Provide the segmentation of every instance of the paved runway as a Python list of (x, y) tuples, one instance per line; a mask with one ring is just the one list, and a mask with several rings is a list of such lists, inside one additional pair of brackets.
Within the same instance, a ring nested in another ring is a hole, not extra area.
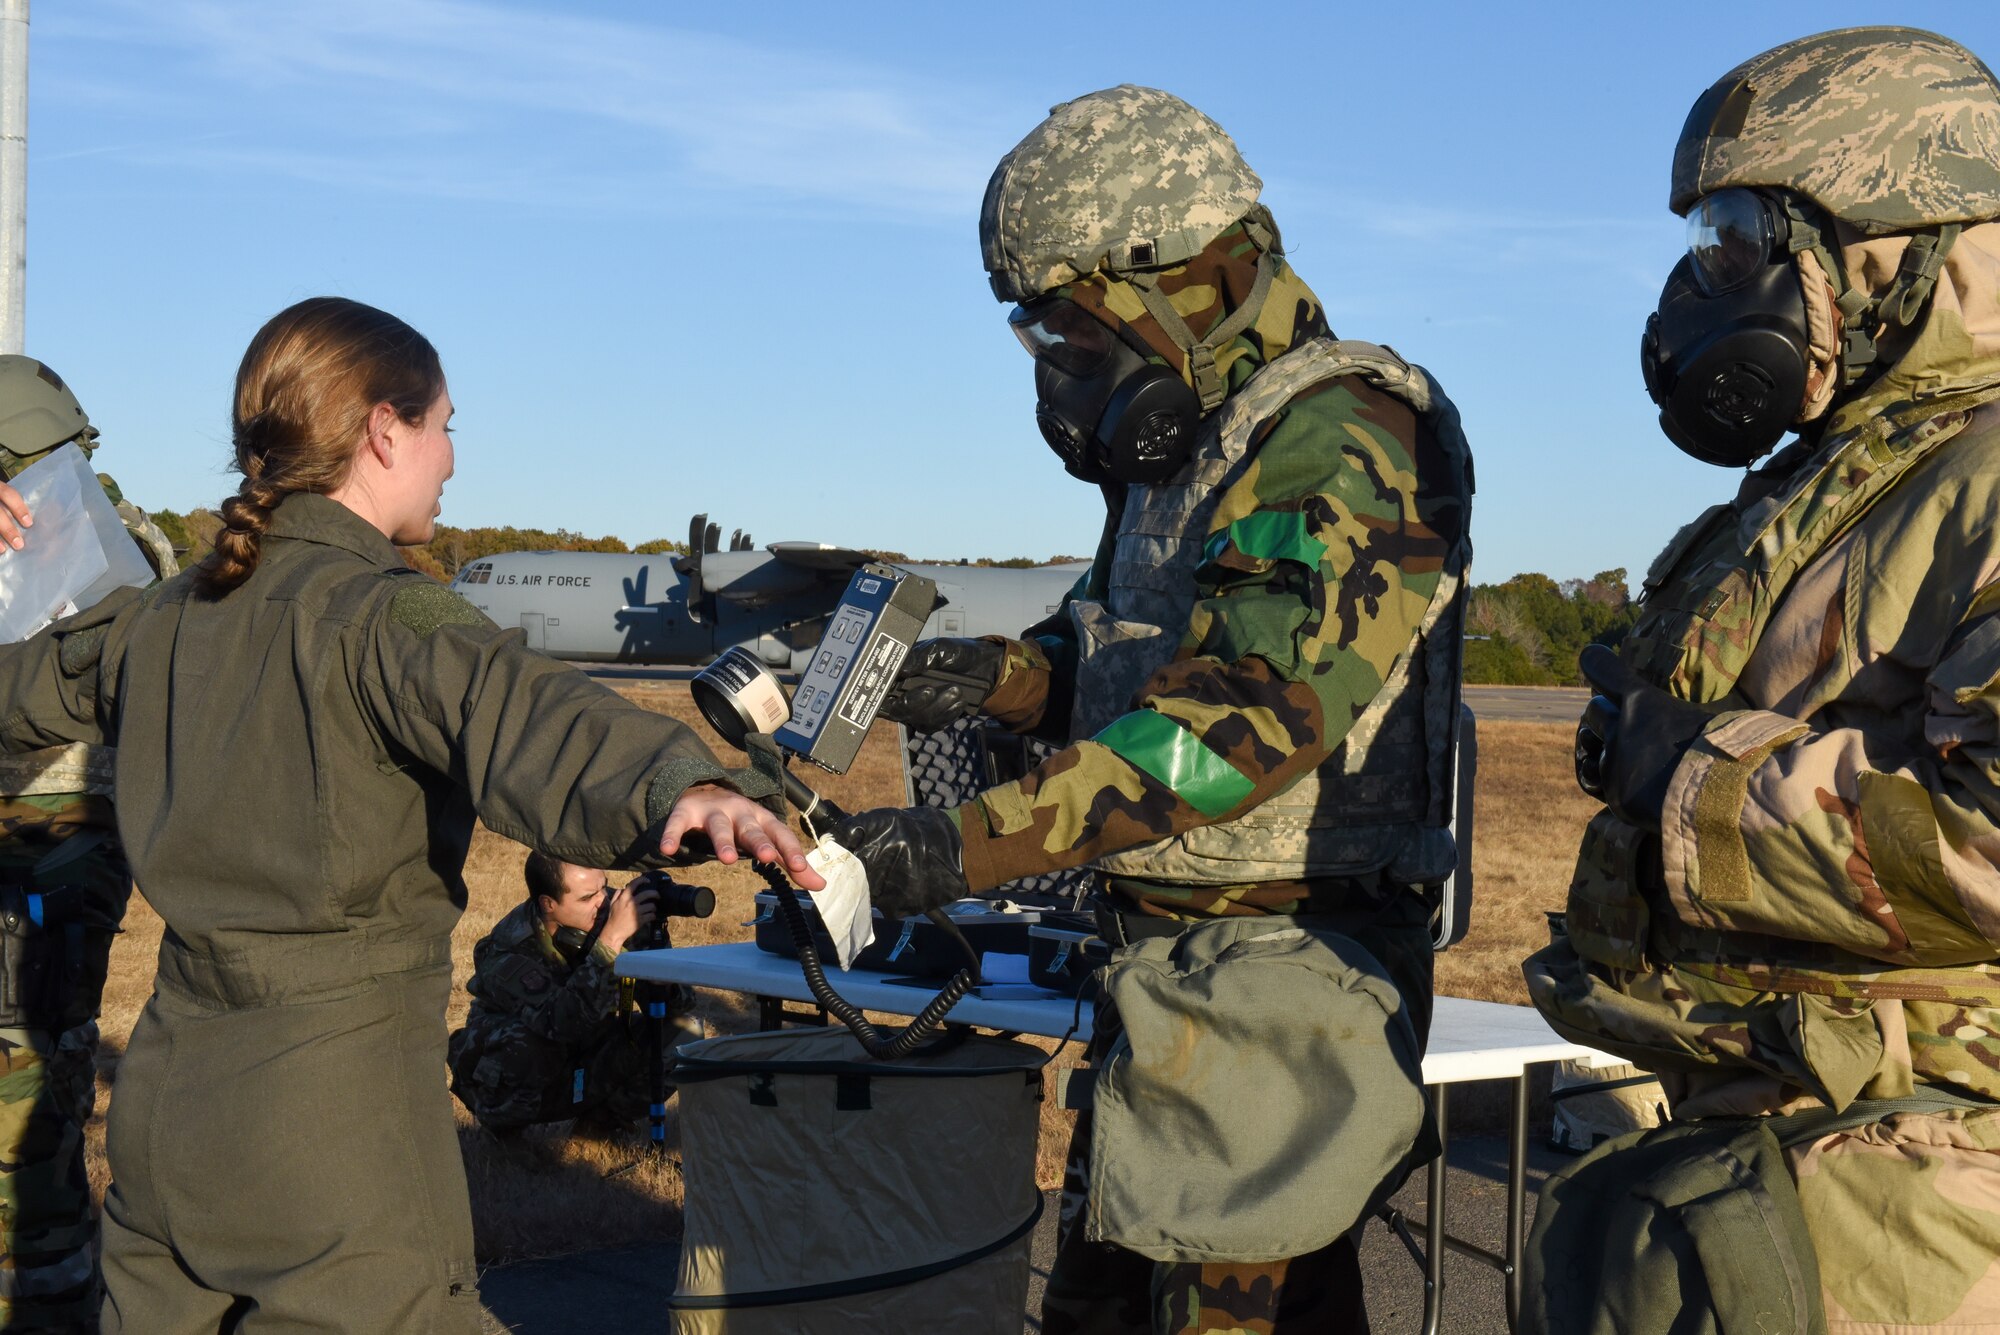
[(1550, 722), (1575, 725), (1591, 694), (1585, 688), (1469, 685), (1463, 688), (1464, 700), (1479, 720), (1514, 722)]
[[(491, 1268), (480, 1279), (488, 1335), (595, 1335), (603, 1331), (665, 1332), (668, 1327), (664, 1304), (673, 1287), (679, 1249), (675, 1243), (651, 1243)], [(1504, 1235), (1505, 1140), (1500, 1137), (1465, 1136), (1453, 1138), (1448, 1200), (1451, 1231), (1462, 1239), (1498, 1252)], [(1361, 1256), (1373, 1335), (1403, 1335), (1421, 1330), (1423, 1307), (1423, 1276), (1403, 1246), (1378, 1220), (1367, 1227)], [(1446, 1304), (1440, 1330), (1446, 1335), (1491, 1335), (1505, 1330), (1504, 1291), (1499, 1272), (1453, 1253), (1445, 1261)], [(1041, 1290), (1053, 1254), (1058, 1201), (1052, 1192), (1034, 1241), (1024, 1335), (1039, 1333)], [(1532, 1140), (1528, 1206), (1532, 1212), (1535, 1190), (1551, 1168), (1565, 1160)], [(1420, 1219), (1423, 1212), (1424, 1173), (1419, 1169), (1395, 1200), (1399, 1207)]]

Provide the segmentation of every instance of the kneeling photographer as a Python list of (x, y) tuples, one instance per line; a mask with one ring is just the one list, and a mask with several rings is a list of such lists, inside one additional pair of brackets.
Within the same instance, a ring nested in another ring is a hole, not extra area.
[[(662, 885), (670, 892), (686, 890), (656, 875), (641, 876), (622, 889), (611, 889), (604, 871), (565, 863), (536, 851), (525, 863), (527, 899), (508, 913), (475, 948), (473, 974), (467, 985), (473, 999), (466, 1026), (449, 1036), (451, 1090), (486, 1129), (505, 1133), (535, 1123), (575, 1119), (605, 1130), (625, 1129), (644, 1121), (648, 1105), (647, 1041), (641, 1024), (623, 1003), (613, 964), (622, 949), (668, 946), (660, 901)], [(677, 986), (668, 1004), (676, 1042), (699, 1036), (692, 990)]]

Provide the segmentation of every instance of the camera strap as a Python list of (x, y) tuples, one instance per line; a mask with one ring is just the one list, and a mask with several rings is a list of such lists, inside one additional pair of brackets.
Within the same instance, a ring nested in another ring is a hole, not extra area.
[(572, 975), (589, 957), (607, 922), (611, 904), (611, 896), (607, 892), (594, 918), (592, 926), (583, 938), (575, 962), (569, 966), (569, 971)]

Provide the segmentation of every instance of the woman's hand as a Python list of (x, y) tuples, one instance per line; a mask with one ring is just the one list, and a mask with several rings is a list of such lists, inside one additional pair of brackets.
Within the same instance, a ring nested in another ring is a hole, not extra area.
[(798, 838), (788, 824), (759, 803), (720, 785), (701, 784), (685, 789), (669, 813), (660, 845), (661, 854), (671, 857), (679, 852), (683, 837), (690, 832), (705, 835), (714, 848), (715, 859), (726, 864), (736, 861), (742, 848), (756, 861), (770, 863), (782, 862), (796, 884), (809, 892), (824, 889), (825, 881), (809, 867)]
[(0, 541), (5, 541), (11, 548), (19, 549), (25, 546), (21, 530), (32, 526), (32, 518), (29, 509), (17, 490), (0, 481)]

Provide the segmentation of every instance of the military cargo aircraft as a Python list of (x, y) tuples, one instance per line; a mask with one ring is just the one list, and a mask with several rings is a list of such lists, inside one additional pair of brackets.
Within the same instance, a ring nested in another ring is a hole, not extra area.
[[(743, 646), (777, 671), (803, 671), (853, 570), (871, 558), (865, 552), (809, 542), (774, 542), (760, 549), (739, 529), (720, 551), (720, 528), (698, 514), (692, 522), (688, 555), (642, 555), (569, 552), (517, 552), (475, 559), (460, 569), (451, 586), (501, 626), (521, 626), (529, 645), (559, 658), (587, 662), (700, 666), (732, 647)], [(925, 625), (925, 636), (1014, 635), (1052, 613), (1085, 568), (1080, 562), (1032, 569), (897, 562), (897, 567), (934, 579), (943, 600)]]

